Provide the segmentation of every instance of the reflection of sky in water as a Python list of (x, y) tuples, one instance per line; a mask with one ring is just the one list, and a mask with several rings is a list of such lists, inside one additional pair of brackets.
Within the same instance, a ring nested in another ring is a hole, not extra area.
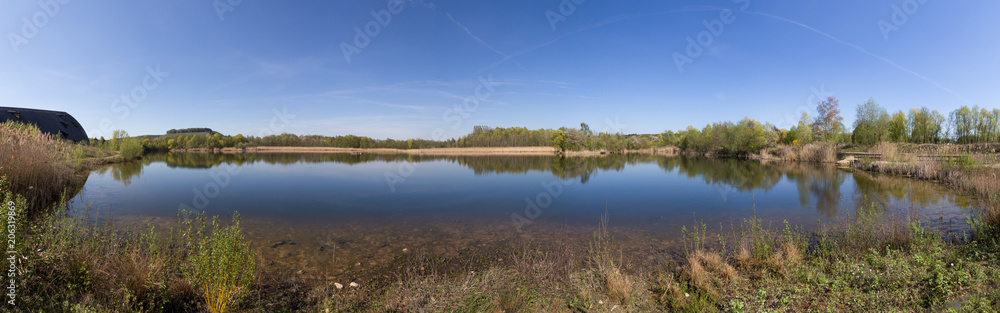
[[(395, 238), (427, 239), (428, 246), (470, 235), (502, 237), (514, 232), (511, 214), (525, 215), (526, 199), (533, 201), (541, 195), (549, 195), (543, 184), (557, 184), (562, 190), (525, 230), (544, 232), (546, 227), (580, 228), (582, 237), (593, 231), (606, 206), (613, 229), (640, 234), (635, 240), (676, 238), (682, 225), (693, 225), (695, 218), (715, 228), (751, 218), (755, 207), (757, 217), (779, 224), (784, 220), (809, 228), (854, 211), (856, 206), (875, 207), (878, 212), (914, 211), (931, 225), (959, 227), (967, 200), (931, 183), (806, 165), (780, 164), (763, 165), (754, 161), (686, 159), (641, 156), (562, 160), (546, 157), (474, 157), (422, 158), (420, 162), (406, 163), (405, 158), (396, 156), (364, 162), (347, 155), (325, 158), (314, 155), (269, 156), (264, 162), (252, 155), (220, 156), (203, 154), (195, 157), (155, 155), (137, 163), (113, 166), (91, 173), (82, 192), (75, 199), (75, 206), (89, 201), (93, 207), (120, 220), (150, 219), (175, 220), (179, 206), (195, 207), (196, 191), (214, 193), (215, 175), (224, 186), (215, 197), (205, 197), (207, 214), (225, 216), (239, 210), (247, 227), (259, 227), (265, 231), (247, 230), (276, 238), (295, 232), (322, 232), (332, 229), (352, 229), (358, 237), (377, 231)], [(413, 173), (389, 188), (390, 179), (408, 171), (411, 164)], [(443, 232), (433, 234), (444, 239), (417, 238), (436, 227)], [(236, 157), (243, 165), (229, 164)]]

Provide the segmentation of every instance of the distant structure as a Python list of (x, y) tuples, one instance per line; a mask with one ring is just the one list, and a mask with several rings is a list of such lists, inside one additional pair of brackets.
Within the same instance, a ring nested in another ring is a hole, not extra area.
[(76, 142), (88, 140), (87, 134), (83, 128), (74, 117), (65, 112), (32, 109), (5, 107), (0, 107), (0, 123), (10, 120), (17, 121), (23, 123), (36, 125), (42, 132), (51, 134), (59, 138), (70, 140)]

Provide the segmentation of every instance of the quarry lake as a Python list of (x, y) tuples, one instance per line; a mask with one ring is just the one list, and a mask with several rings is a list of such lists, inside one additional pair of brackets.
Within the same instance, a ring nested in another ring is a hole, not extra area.
[(83, 188), (70, 204), (77, 213), (88, 207), (91, 215), (111, 218), (117, 226), (134, 227), (150, 224), (165, 229), (176, 224), (179, 208), (228, 218), (234, 211), (241, 213), (243, 228), (265, 262), (332, 276), (354, 268), (378, 266), (403, 253), (451, 257), (463, 251), (486, 251), (524, 243), (548, 249), (585, 249), (605, 211), (609, 218), (609, 230), (626, 254), (643, 258), (674, 253), (680, 248), (682, 227), (704, 222), (710, 234), (739, 227), (739, 222), (755, 215), (779, 228), (785, 221), (808, 230), (842, 219), (856, 218), (858, 209), (881, 216), (917, 217), (926, 224), (955, 234), (965, 229), (963, 214), (971, 213), (972, 199), (934, 183), (838, 169), (834, 166), (721, 159), (688, 158), (647, 155), (613, 155), (585, 158), (490, 156), (427, 156), (396, 154), (229, 154), (172, 153), (149, 155), (138, 161), (107, 166), (90, 173)]

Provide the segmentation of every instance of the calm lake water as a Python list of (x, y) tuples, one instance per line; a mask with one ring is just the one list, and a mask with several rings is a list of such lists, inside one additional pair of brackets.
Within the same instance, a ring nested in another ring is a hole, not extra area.
[(170, 154), (150, 155), (139, 161), (114, 165), (93, 171), (71, 205), (112, 217), (116, 224), (136, 226), (149, 223), (166, 228), (176, 224), (179, 207), (226, 217), (238, 210), (244, 228), (263, 257), (271, 262), (301, 269), (323, 268), (325, 272), (340, 273), (353, 267), (376, 265), (404, 252), (448, 256), (464, 249), (493, 249), (515, 242), (529, 242), (543, 247), (586, 247), (605, 211), (609, 217), (609, 230), (627, 253), (653, 255), (678, 249), (682, 226), (704, 221), (711, 231), (726, 228), (754, 215), (780, 226), (783, 220), (810, 230), (840, 218), (851, 218), (858, 207), (881, 214), (914, 214), (930, 225), (948, 232), (964, 228), (962, 215), (970, 212), (971, 199), (934, 183), (841, 170), (831, 166), (636, 155), (583, 158), (484, 156), (424, 156), (361, 154)]

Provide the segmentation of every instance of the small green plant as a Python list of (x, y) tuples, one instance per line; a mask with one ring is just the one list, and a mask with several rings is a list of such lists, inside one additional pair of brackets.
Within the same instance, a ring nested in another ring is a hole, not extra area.
[(746, 304), (741, 301), (742, 300), (736, 299), (731, 299), (729, 302), (729, 307), (730, 311), (735, 312), (747, 312)]
[[(234, 304), (255, 279), (256, 272), (255, 253), (241, 232), (239, 214), (233, 214), (233, 225), (226, 227), (220, 226), (217, 216), (213, 218), (211, 234), (205, 234), (204, 214), (198, 215), (199, 228), (195, 239), (188, 242), (197, 241), (189, 257), (188, 271), (187, 275), (192, 284), (199, 289), (208, 310), (214, 313), (224, 313), (230, 305)], [(190, 213), (185, 212), (189, 218)]]
[[(689, 255), (697, 251), (705, 249), (705, 245), (707, 241), (707, 225), (703, 223), (699, 222), (692, 228), (691, 232), (688, 231), (687, 227), (682, 225), (682, 237), (686, 254)], [(719, 242), (725, 242), (721, 237)]]

